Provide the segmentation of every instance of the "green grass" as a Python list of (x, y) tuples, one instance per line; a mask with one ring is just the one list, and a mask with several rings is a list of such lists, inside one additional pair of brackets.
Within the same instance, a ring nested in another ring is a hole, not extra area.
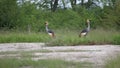
[(119, 55), (115, 58), (113, 58), (107, 61), (105, 64), (104, 68), (120, 68), (120, 55)]
[(60, 31), (56, 30), (55, 32), (56, 38), (50, 38), (46, 32), (33, 33), (17, 32), (4, 32), (0, 33), (0, 43), (7, 43), (16, 42), (14, 43), (19, 42), (44, 42), (47, 44), (45, 45), (54, 46), (64, 46), (73, 45), (88, 44), (86, 45), (90, 44), (88, 45), (103, 44), (115, 44), (119, 45), (120, 43), (120, 32), (118, 32), (114, 30), (109, 30), (111, 31), (106, 30), (106, 31), (101, 29), (97, 29), (95, 30), (91, 30), (86, 37), (81, 37), (83, 38), (78, 37), (78, 36), (80, 32), (81, 31), (73, 30), (72, 31), (66, 30), (58, 30)]
[[(52, 59), (50, 60), (51, 59), (46, 60), (42, 60), (34, 61), (30, 59), (16, 59), (14, 58), (15, 59), (11, 58), (13, 59), (9, 58), (5, 59), (7, 58), (4, 58), (0, 59), (0, 68), (86, 68), (84, 67), (89, 68), (93, 68), (89, 65), (91, 64), (86, 62), (84, 63), (76, 62), (72, 62), (61, 60), (54, 59), (53, 61)], [(84, 66), (86, 64), (89, 66)]]
[(120, 35), (116, 35), (113, 40), (113, 43), (119, 45), (120, 45)]
[[(96, 44), (114, 44), (115, 41), (113, 40), (116, 39), (116, 37), (119, 38), (116, 36), (120, 36), (120, 32), (119, 32), (112, 30), (93, 30), (90, 32), (90, 36), (89, 34), (88, 39), (92, 42)], [(120, 40), (120, 38), (116, 40), (120, 41), (118, 40)], [(117, 43), (120, 44), (119, 42)]]
[(0, 36), (0, 43), (6, 43), (19, 42), (45, 42), (49, 40), (49, 36), (47, 36), (47, 34), (40, 32), (42, 33), (22, 33), (18, 32), (20, 33), (12, 32), (5, 33), (7, 32), (3, 33), (1, 33)]
[[(83, 37), (79, 38), (78, 36), (80, 31), (65, 31), (67, 32), (63, 31), (58, 32), (57, 37), (54, 39), (50, 41), (49, 41), (48, 45), (52, 45), (55, 46), (58, 45), (56, 46), (66, 45), (64, 46), (69, 45), (75, 45), (84, 44), (88, 45), (89, 43), (89, 45), (102, 44), (120, 44), (120, 32), (115, 31), (113, 30), (114, 31), (110, 30), (112, 31), (107, 31), (100, 29), (99, 30), (97, 29), (95, 30), (91, 30), (86, 37)], [(60, 33), (61, 32), (63, 33)]]

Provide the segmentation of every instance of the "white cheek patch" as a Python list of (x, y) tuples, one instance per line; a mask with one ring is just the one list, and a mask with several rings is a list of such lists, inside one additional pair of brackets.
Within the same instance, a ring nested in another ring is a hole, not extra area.
[(86, 35), (86, 33), (81, 33), (82, 36)]

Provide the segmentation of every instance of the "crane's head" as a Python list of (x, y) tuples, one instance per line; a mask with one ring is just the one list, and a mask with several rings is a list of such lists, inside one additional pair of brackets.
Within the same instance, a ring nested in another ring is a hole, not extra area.
[(87, 19), (87, 23), (90, 23), (90, 19)]
[(47, 22), (46, 20), (45, 25), (48, 25), (48, 21)]

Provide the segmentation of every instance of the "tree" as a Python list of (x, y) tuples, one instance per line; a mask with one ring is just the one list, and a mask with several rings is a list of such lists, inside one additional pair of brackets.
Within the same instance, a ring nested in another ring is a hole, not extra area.
[(76, 2), (76, 0), (70, 0), (72, 8), (74, 9), (72, 10), (75, 10)]
[(81, 0), (81, 4), (83, 7), (84, 1), (84, 0)]
[(106, 26), (116, 28), (120, 28), (119, 25), (120, 27), (120, 18), (119, 20), (120, 16), (120, 12), (119, 14), (120, 10), (120, 1), (118, 0), (116, 0), (114, 3), (113, 7), (111, 9), (111, 6), (105, 6), (103, 10), (104, 12), (104, 14), (102, 18), (103, 24), (103, 26), (104, 24), (106, 28)]
[(64, 0), (62, 0), (63, 5), (64, 9), (66, 9)]
[(0, 27), (3, 28), (1, 27), (6, 27), (10, 29), (15, 27), (17, 22), (18, 12), (18, 10), (16, 0), (1, 0), (0, 3)]
[[(54, 2), (54, 3), (52, 7), (52, 11), (55, 12), (57, 8), (58, 2), (58, 0), (54, 0)], [(53, 1), (53, 0), (50, 0), (52, 1)]]
[(92, 0), (88, 0), (87, 5), (86, 3), (86, 8), (89, 8), (93, 3), (93, 1)]

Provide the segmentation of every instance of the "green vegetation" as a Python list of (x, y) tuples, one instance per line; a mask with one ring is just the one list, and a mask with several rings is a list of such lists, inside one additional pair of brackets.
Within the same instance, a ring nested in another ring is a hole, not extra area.
[(10, 43), (15, 42), (46, 42), (48, 38), (49, 41), (49, 36), (46, 35), (48, 34), (42, 33), (29, 33), (31, 34), (26, 33), (22, 33), (10, 32), (6, 33), (5, 31), (5, 33), (1, 33), (0, 36), (0, 42), (3, 43), (8, 43), (12, 42)]
[[(19, 3), (17, 3), (15, 2), (19, 0), (8, 0), (10, 1), (5, 0), (1, 0), (0, 3), (0, 30), (9, 30), (26, 31), (36, 31), (34, 32), (40, 31), (44, 31), (44, 23), (46, 20), (50, 23), (50, 27), (54, 29), (73, 29), (84, 28), (85, 26), (86, 19), (91, 19), (91, 28), (93, 29), (97, 28), (112, 29), (117, 29), (118, 31), (120, 24), (119, 14), (120, 8), (119, 9), (120, 3), (120, 1), (118, 0), (105, 0), (107, 1), (100, 0), (100, 3), (104, 3), (103, 4), (104, 7), (102, 8), (98, 6), (92, 6), (95, 4), (94, 1), (95, 0), (88, 0), (88, 2), (86, 3), (83, 2), (79, 4), (76, 4), (76, 2), (73, 2), (78, 0), (71, 1), (73, 0), (71, 0), (67, 2), (63, 0), (62, 1), (63, 4), (65, 5), (71, 2), (72, 8), (68, 8), (64, 9), (58, 6), (59, 7), (52, 7), (53, 6), (60, 5), (58, 4), (54, 4), (52, 5), (50, 2), (50, 0), (41, 0), (36, 4), (37, 3), (32, 3), (29, 1), (22, 1)], [(39, 6), (39, 9), (35, 8), (38, 6)], [(109, 4), (109, 6), (106, 5)], [(49, 5), (50, 5), (52, 6), (50, 7)], [(54, 0), (57, 1), (59, 0)], [(35, 1), (37, 0), (33, 0)], [(81, 4), (83, 5), (80, 5)]]
[(120, 35), (118, 35), (114, 37), (113, 42), (114, 44), (118, 44), (119, 46), (120, 42)]
[(49, 41), (48, 45), (54, 45), (52, 46), (56, 45), (58, 46), (61, 45), (74, 45), (85, 44), (89, 45), (88, 44), (90, 45), (99, 44), (120, 44), (119, 42), (120, 40), (120, 38), (118, 37), (119, 35), (120, 37), (119, 32), (113, 31), (106, 31), (102, 30), (98, 29), (100, 30), (91, 30), (91, 32), (87, 35), (89, 36), (79, 38), (78, 35), (80, 34), (76, 31), (72, 31), (64, 32), (61, 34), (62, 33), (58, 33), (58, 37), (50, 41)]
[[(27, 42), (43, 42), (47, 44), (45, 45), (52, 46), (67, 46), (74, 45), (72, 46), (86, 44), (92, 45), (97, 44), (115, 44), (120, 45), (120, 0), (88, 0), (88, 2), (82, 2), (85, 0), (81, 0), (81, 3), (77, 3), (78, 0), (4, 0), (0, 0), (0, 43), (8, 43)], [(42, 60), (34, 61), (28, 58), (32, 57), (36, 57), (32, 55), (29, 52), (23, 53), (20, 52), (22, 59), (13, 59), (6, 57), (8, 58), (0, 58), (0, 68), (82, 68), (86, 64), (90, 64), (88, 63), (83, 63), (69, 62), (61, 60)], [(91, 21), (90, 26), (91, 24), (91, 30), (87, 36), (85, 37), (79, 38), (78, 36), (80, 32), (83, 28), (86, 28), (86, 19), (90, 19)], [(45, 21), (49, 21), (49, 28), (53, 30), (55, 32), (56, 38), (52, 39), (48, 35), (45, 31)], [(119, 63), (120, 65), (119, 57), (117, 60), (113, 60), (107, 63), (105, 67), (106, 68), (120, 68)], [(71, 8), (65, 7), (69, 4), (71, 4)], [(9, 51), (8, 53), (4, 52), (1, 52), (0, 54), (9, 54)], [(49, 51), (44, 50), (40, 52), (51, 52)], [(101, 4), (102, 3), (103, 8), (97, 5)], [(61, 1), (61, 4), (57, 2), (57, 1)], [(12, 54), (16, 54), (16, 52), (12, 52)], [(96, 4), (97, 1), (100, 4)], [(32, 3), (31, 2), (31, 1), (36, 1)], [(62, 8), (60, 6), (63, 4)], [(90, 68), (90, 65), (88, 65), (89, 67)]]
[(120, 60), (119, 62), (120, 58), (120, 55), (119, 55), (115, 58), (113, 58), (106, 62), (104, 68), (120, 68)]
[(2, 60), (0, 57), (0, 68), (71, 68), (69, 67), (77, 68), (81, 68), (88, 67), (83, 65), (88, 64), (89, 66), (89, 68), (93, 68), (90, 66), (90, 63), (86, 63), (85, 61), (85, 63), (71, 62), (60, 60), (55, 59), (53, 60), (48, 60), (50, 59), (46, 60), (42, 60), (34, 61), (30, 59), (12, 59), (10, 58), (6, 59), (2, 58)]
[[(29, 2), (32, 0), (28, 1), (21, 0), (20, 2), (18, 2), (19, 0), (8, 0), (10, 1), (5, 0), (1, 0), (0, 3), (0, 43), (22, 42), (45, 42), (50, 45), (70, 45), (89, 44), (120, 44), (120, 20), (120, 1), (118, 0), (104, 0), (106, 1), (101, 0), (97, 1), (93, 0), (88, 0), (88, 2), (83, 2), (85, 0), (80, 0), (82, 1), (81, 3), (77, 4), (77, 0), (71, 0), (67, 2), (65, 0), (61, 0), (63, 7), (59, 7), (61, 6), (58, 2), (58, 0), (48, 0), (39, 0), (39, 2), (33, 3)], [(91, 21), (91, 30), (87, 37), (85, 38), (78, 38), (78, 35), (80, 31), (84, 28), (86, 28), (86, 19), (90, 19)], [(45, 21), (47, 21), (49, 22), (49, 26), (54, 32), (55, 30), (56, 38), (51, 40), (51, 39), (45, 32)], [(101, 6), (96, 6), (99, 5), (94, 3), (97, 2), (103, 3), (103, 8), (99, 7)], [(70, 8), (69, 8), (65, 6), (69, 3), (70, 3), (72, 7)], [(38, 0), (33, 0), (36, 1)], [(102, 29), (104, 30), (99, 30)], [(39, 9), (38, 7), (39, 5)]]
[(2, 33), (1, 31), (0, 38), (0, 43), (4, 43), (17, 42), (45, 42), (47, 45), (52, 46), (67, 46), (72, 45), (87, 44), (91, 45), (98, 44), (120, 44), (120, 36), (119, 34), (120, 32), (115, 31), (113, 30), (114, 31), (110, 30), (112, 31), (107, 31), (100, 29), (99, 30), (97, 29), (95, 30), (91, 30), (87, 36), (85, 37), (81, 37), (81, 38), (78, 36), (80, 32), (81, 31), (77, 31), (76, 29), (76, 31), (60, 30), (55, 31), (56, 37), (57, 38), (50, 38), (48, 34), (45, 32), (32, 33), (20, 32), (22, 33), (16, 32), (4, 32)]

